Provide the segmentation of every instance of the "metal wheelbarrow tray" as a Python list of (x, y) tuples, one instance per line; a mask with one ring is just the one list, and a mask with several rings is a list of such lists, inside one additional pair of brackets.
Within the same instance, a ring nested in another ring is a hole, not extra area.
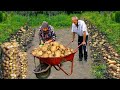
[[(49, 65), (50, 68), (53, 66), (55, 69), (59, 71), (60, 70), (61, 70), (67, 75), (71, 75), (73, 71), (73, 62), (75, 53), (79, 50), (77, 49), (83, 44), (80, 44), (74, 51), (74, 52), (70, 54), (63, 57), (54, 57), (48, 58), (38, 57), (34, 56), (34, 57), (39, 59), (41, 61)], [(64, 70), (61, 66), (60, 64), (64, 62), (66, 62), (69, 61), (71, 62), (71, 72), (69, 73)], [(67, 46), (72, 43), (72, 41), (67, 45)]]

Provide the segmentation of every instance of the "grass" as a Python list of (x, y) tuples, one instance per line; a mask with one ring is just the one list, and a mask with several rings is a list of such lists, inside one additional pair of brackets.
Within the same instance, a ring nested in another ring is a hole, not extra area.
[(92, 71), (93, 77), (94, 75), (96, 79), (105, 79), (105, 75), (106, 67), (105, 65), (100, 63), (99, 65), (96, 64), (92, 65)]

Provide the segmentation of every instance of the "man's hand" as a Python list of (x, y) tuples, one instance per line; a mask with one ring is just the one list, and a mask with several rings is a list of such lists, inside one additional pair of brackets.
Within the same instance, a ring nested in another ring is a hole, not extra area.
[(84, 41), (83, 40), (82, 45), (86, 45), (86, 42)]

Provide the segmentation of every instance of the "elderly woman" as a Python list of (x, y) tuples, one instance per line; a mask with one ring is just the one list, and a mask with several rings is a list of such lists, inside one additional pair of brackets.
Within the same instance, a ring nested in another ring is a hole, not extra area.
[(42, 24), (42, 25), (39, 29), (39, 34), (40, 44), (45, 43), (49, 43), (56, 40), (56, 35), (54, 31), (54, 29), (51, 25), (47, 24), (49, 23), (44, 21)]
[[(51, 25), (47, 24), (49, 23), (44, 21), (40, 27), (39, 30), (39, 34), (40, 44), (48, 43), (52, 42), (56, 40), (56, 35), (54, 31), (54, 29)], [(36, 77), (39, 78), (47, 78), (49, 76), (51, 69), (49, 68), (46, 72), (46, 70), (49, 66), (49, 65), (41, 61), (40, 62), (40, 66), (39, 64), (40, 67), (35, 70), (39, 69), (38, 70), (37, 72), (39, 72), (41, 66), (41, 72), (43, 73), (37, 74), (36, 73)]]

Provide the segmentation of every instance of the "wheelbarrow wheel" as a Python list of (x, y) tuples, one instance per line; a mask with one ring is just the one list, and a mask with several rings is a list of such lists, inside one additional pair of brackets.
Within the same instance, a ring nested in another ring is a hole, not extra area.
[(48, 78), (51, 72), (51, 68), (49, 68), (46, 72), (38, 73), (35, 74), (38, 79), (44, 79)]
[[(48, 78), (51, 72), (51, 68), (48, 64), (42, 63), (38, 65), (34, 71), (34, 73), (38, 79), (44, 79)], [(41, 69), (40, 70), (40, 68), (41, 68)]]

